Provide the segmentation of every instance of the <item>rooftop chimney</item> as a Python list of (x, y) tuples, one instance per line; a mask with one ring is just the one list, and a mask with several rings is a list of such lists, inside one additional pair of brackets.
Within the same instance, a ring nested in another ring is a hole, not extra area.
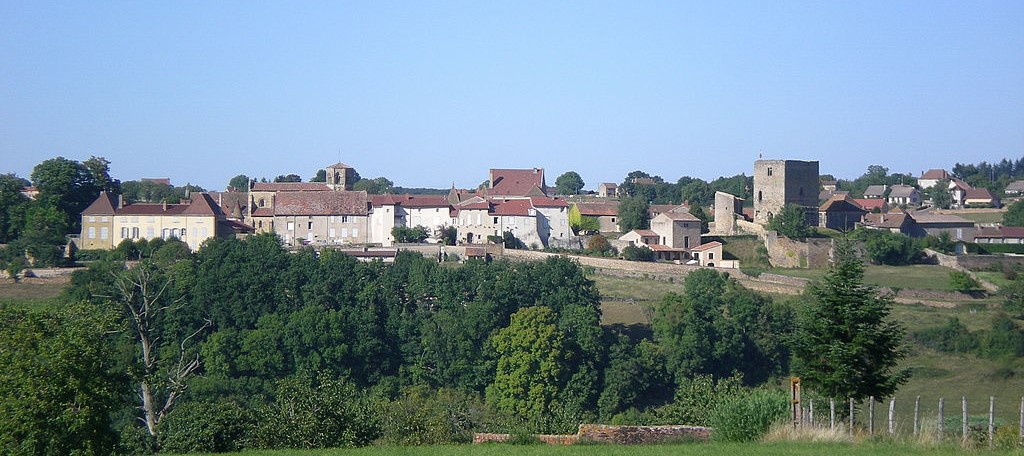
[(120, 208), (124, 206), (124, 201), (123, 194), (119, 194), (118, 197), (117, 208)]
[(167, 211), (167, 202), (165, 199), (162, 203), (162, 207), (163, 211)]

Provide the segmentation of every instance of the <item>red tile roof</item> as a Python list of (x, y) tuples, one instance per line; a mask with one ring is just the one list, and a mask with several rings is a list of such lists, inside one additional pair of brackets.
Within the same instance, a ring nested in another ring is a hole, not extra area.
[(293, 192), (298, 191), (329, 191), (332, 189), (324, 183), (313, 183), (291, 182), (269, 183), (262, 182), (258, 183), (254, 183), (252, 190), (255, 191)]
[(511, 199), (513, 200), (494, 201), (495, 205), (491, 214), (498, 216), (531, 216), (530, 211), (533, 207), (529, 199)]
[(819, 212), (858, 212), (862, 213), (866, 211), (860, 206), (854, 202), (846, 195), (835, 195), (825, 202), (819, 207)]
[(490, 169), (490, 187), (487, 192), (489, 195), (512, 196), (528, 196), (536, 194), (538, 189), (541, 193), (546, 192), (546, 187), (544, 179), (544, 171), (541, 167), (531, 169)]
[(866, 211), (870, 211), (874, 209), (882, 210), (887, 202), (883, 199), (852, 199), (852, 201)]
[(368, 199), (367, 193), (363, 191), (332, 192), (282, 192), (277, 195), (273, 210), (274, 215), (368, 215), (367, 203)]

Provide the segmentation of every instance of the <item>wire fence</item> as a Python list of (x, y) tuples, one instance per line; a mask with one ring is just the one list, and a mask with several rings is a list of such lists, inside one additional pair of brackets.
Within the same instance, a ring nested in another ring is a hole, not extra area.
[(940, 441), (959, 441), (965, 445), (976, 447), (1003, 447), (1024, 445), (1024, 397), (998, 400), (995, 396), (990, 396), (987, 401), (970, 401), (964, 396), (949, 400), (942, 398), (923, 400), (921, 396), (904, 399), (895, 397), (877, 400), (873, 397), (859, 403), (851, 399), (843, 400), (806, 398), (801, 400), (798, 392), (794, 396), (791, 417), (794, 428), (815, 428), (848, 433), (852, 436), (929, 439)]

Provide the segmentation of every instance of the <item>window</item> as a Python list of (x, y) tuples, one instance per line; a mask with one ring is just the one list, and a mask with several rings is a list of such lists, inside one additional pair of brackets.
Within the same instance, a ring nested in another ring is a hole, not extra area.
[(772, 177), (773, 171), (771, 167), (768, 167), (767, 171), (767, 175)]
[(153, 239), (155, 236), (155, 228), (151, 226), (150, 226), (148, 227), (147, 228), (147, 236), (145, 236), (149, 239)]
[(352, 231), (352, 237), (358, 237), (358, 228), (353, 228)]
[(336, 236), (336, 229), (334, 228), (329, 228), (329, 238), (335, 238)]
[(109, 238), (109, 228), (107, 227), (101, 227), (100, 232), (100, 239), (104, 239), (104, 240)]
[(109, 217), (103, 216), (105, 217), (101, 217), (101, 222), (107, 222), (109, 221)]
[(684, 236), (684, 248), (689, 248), (689, 236)]
[(264, 198), (260, 198), (258, 202), (258, 206), (262, 208), (263, 207), (265, 207), (265, 200)]
[(137, 227), (133, 227), (132, 230), (132, 238), (134, 239), (138, 239), (139, 237), (139, 228)]
[(122, 227), (121, 230), (121, 238), (124, 239), (128, 238), (129, 236), (129, 228), (127, 227)]
[(186, 229), (184, 228), (183, 227), (180, 231), (180, 236), (183, 240), (186, 236)]
[(700, 259), (699, 255), (701, 254), (698, 252), (694, 252), (693, 255), (693, 259), (698, 260)]
[(614, 217), (612, 217), (611, 220), (612, 223), (616, 223), (616, 218)]
[(713, 252), (709, 252), (708, 255), (708, 260), (714, 260), (714, 254)]
[(96, 217), (94, 216), (89, 216), (88, 219), (89, 222), (94, 222), (96, 221)]
[(493, 223), (496, 224), (499, 222), (499, 218), (497, 217), (493, 217)]
[(761, 202), (763, 198), (762, 190), (761, 192), (759, 189), (757, 197), (758, 202)]
[(347, 238), (349, 235), (348, 230), (349, 232), (348, 228), (342, 228), (341, 231), (341, 237), (343, 238)]
[(175, 228), (173, 228), (172, 230), (171, 228), (170, 234), (172, 238), (180, 238), (180, 233), (179, 229)]
[(294, 222), (290, 221), (286, 223), (286, 229), (289, 231), (293, 231), (294, 229)]
[(258, 222), (258, 228), (263, 228), (263, 221), (261, 220), (259, 221)]
[(307, 228), (308, 230), (312, 230), (313, 226), (313, 222), (311, 220), (308, 224)]
[(95, 227), (89, 227), (88, 230), (88, 236), (86, 236), (90, 239), (95, 239), (96, 235), (96, 231)]
[(140, 218), (136, 216), (132, 216), (134, 217), (131, 217), (131, 222), (134, 223), (138, 223), (139, 219)]

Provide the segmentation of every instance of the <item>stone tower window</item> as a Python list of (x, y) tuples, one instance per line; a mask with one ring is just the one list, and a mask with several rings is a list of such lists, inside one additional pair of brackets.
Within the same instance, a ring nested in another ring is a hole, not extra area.
[(758, 193), (758, 202), (761, 202), (763, 198), (763, 196), (762, 191), (759, 190)]
[(767, 175), (770, 176), (772, 176), (772, 167), (768, 167), (767, 171)]

